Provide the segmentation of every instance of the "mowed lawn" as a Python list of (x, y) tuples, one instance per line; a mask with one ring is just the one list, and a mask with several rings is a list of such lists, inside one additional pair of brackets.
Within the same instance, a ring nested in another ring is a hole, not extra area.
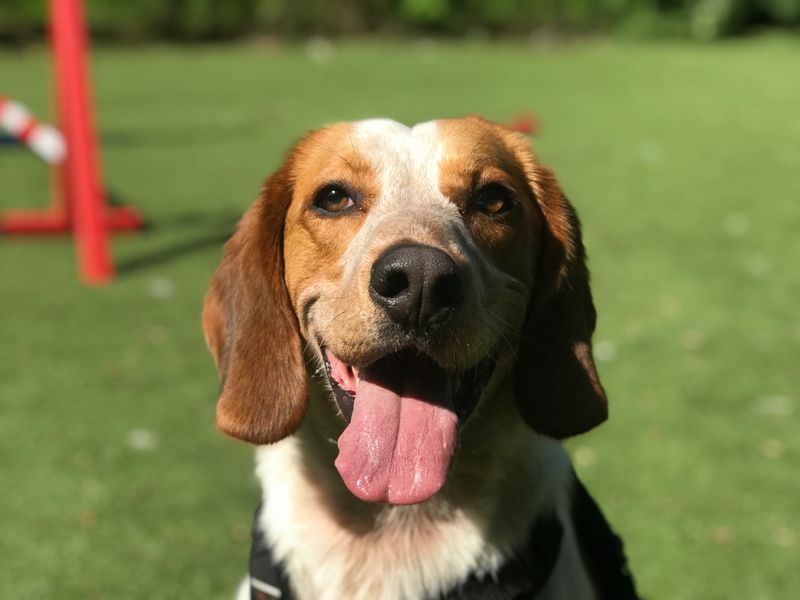
[[(70, 239), (0, 239), (0, 598), (134, 599), (229, 598), (247, 563), (250, 518), (258, 498), (249, 449), (213, 430), (216, 376), (198, 324), (202, 297), (226, 236), (287, 148), (304, 130), (334, 121), (381, 115), (411, 123), (446, 115), (481, 114), (500, 121), (529, 110), (541, 121), (533, 143), (545, 162), (553, 165), (583, 221), (599, 318), (595, 350), (611, 403), (611, 421), (570, 443), (578, 471), (624, 538), (641, 591), (649, 598), (779, 600), (797, 597), (800, 572), (800, 41), (766, 37), (709, 45), (597, 41), (523, 44), (387, 42), (279, 46), (268, 42), (230, 46), (98, 48), (93, 59), (105, 175), (112, 196), (142, 208), (151, 224), (149, 231), (114, 239), (120, 277), (107, 287), (92, 290), (77, 283)], [(1, 89), (47, 115), (49, 66), (45, 48), (0, 51)], [(45, 169), (22, 149), (0, 146), (0, 208), (43, 205), (49, 192)]]

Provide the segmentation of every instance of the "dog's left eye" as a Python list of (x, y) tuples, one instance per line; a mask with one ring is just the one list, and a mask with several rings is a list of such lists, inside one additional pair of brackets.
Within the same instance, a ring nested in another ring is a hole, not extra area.
[(351, 207), (355, 204), (349, 192), (340, 186), (331, 185), (325, 187), (316, 194), (313, 203), (314, 206), (323, 211), (329, 213), (339, 213)]
[(475, 209), (489, 216), (500, 216), (510, 211), (514, 206), (514, 202), (511, 191), (503, 185), (498, 183), (490, 183), (479, 189), (473, 196), (472, 203)]

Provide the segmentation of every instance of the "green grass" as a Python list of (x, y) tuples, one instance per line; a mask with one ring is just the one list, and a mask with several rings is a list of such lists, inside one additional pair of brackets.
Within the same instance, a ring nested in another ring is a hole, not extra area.
[[(213, 431), (216, 377), (199, 328), (200, 302), (225, 236), (290, 143), (307, 129), (332, 121), (383, 115), (410, 122), (474, 112), (502, 121), (518, 111), (533, 110), (543, 123), (534, 144), (545, 161), (554, 166), (583, 220), (600, 319), (596, 339), (613, 414), (609, 424), (570, 443), (580, 473), (623, 536), (641, 589), (649, 598), (783, 600), (797, 594), (800, 544), (800, 267), (800, 81), (797, 70), (800, 42), (786, 38), (762, 38), (715, 45), (592, 42), (558, 45), (352, 43), (336, 47), (326, 63), (312, 61), (302, 47), (259, 45), (98, 49), (93, 59), (106, 180), (114, 194), (142, 208), (154, 226), (144, 233), (114, 240), (121, 276), (107, 288), (89, 289), (76, 283), (72, 245), (68, 239), (0, 239), (0, 598), (228, 598), (246, 563), (249, 519), (258, 497), (249, 450)], [(6, 208), (45, 203), (48, 185), (42, 165), (19, 149), (0, 147), (0, 204)], [(46, 115), (48, 63), (44, 49), (0, 52), (3, 89)], [(156, 448), (136, 451), (128, 441), (135, 429), (153, 433)]]

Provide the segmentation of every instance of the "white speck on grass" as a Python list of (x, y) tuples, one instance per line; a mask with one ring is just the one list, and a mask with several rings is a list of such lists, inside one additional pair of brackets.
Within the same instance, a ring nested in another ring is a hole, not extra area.
[(758, 278), (766, 274), (770, 268), (770, 264), (767, 258), (761, 254), (755, 254), (746, 258), (744, 265), (747, 272), (752, 276)]
[(758, 397), (753, 401), (751, 409), (753, 413), (760, 416), (773, 417), (784, 417), (793, 414), (795, 410), (795, 399), (786, 395), (769, 395)]
[(171, 300), (175, 294), (175, 286), (172, 280), (162, 277), (153, 277), (147, 283), (147, 293), (150, 297), (161, 300)]
[(578, 446), (574, 452), (574, 462), (580, 467), (591, 467), (596, 463), (597, 457), (597, 453), (593, 448), (586, 446)]
[(130, 448), (140, 451), (150, 451), (156, 449), (159, 444), (158, 437), (156, 433), (152, 431), (144, 429), (134, 429), (129, 432), (127, 438), (127, 443)]
[(744, 235), (749, 229), (750, 224), (747, 216), (742, 213), (730, 213), (725, 218), (723, 222), (724, 229), (729, 235), (737, 237)]
[(593, 349), (595, 358), (601, 362), (611, 362), (616, 359), (618, 353), (616, 345), (612, 342), (608, 340), (601, 340), (596, 343)]
[(773, 539), (776, 544), (782, 547), (791, 547), (796, 544), (797, 538), (795, 531), (789, 527), (783, 526), (778, 526), (773, 532)]
[(666, 317), (676, 317), (680, 312), (682, 307), (680, 299), (670, 296), (665, 296), (661, 298), (659, 308), (662, 315)]
[(764, 441), (761, 446), (761, 451), (764, 456), (765, 457), (771, 460), (778, 460), (782, 458), (784, 454), (784, 444), (780, 440), (773, 438), (769, 438)]
[(328, 39), (321, 37), (313, 37), (305, 44), (305, 50), (308, 57), (314, 62), (318, 64), (324, 64), (330, 62), (333, 56), (334, 50), (333, 44)]
[(658, 142), (651, 140), (640, 143), (638, 154), (641, 161), (646, 164), (655, 164), (661, 161), (664, 153), (662, 147)]

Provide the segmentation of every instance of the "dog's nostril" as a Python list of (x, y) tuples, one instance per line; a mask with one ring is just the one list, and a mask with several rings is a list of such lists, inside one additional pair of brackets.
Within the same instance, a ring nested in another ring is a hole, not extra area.
[(440, 276), (434, 283), (431, 295), (432, 302), (436, 307), (443, 308), (452, 308), (458, 306), (463, 298), (463, 279), (460, 273), (456, 272), (449, 272)]
[(386, 298), (395, 298), (403, 292), (409, 287), (409, 282), (407, 274), (400, 270), (392, 270), (382, 274), (373, 281), (373, 287), (377, 293)]

